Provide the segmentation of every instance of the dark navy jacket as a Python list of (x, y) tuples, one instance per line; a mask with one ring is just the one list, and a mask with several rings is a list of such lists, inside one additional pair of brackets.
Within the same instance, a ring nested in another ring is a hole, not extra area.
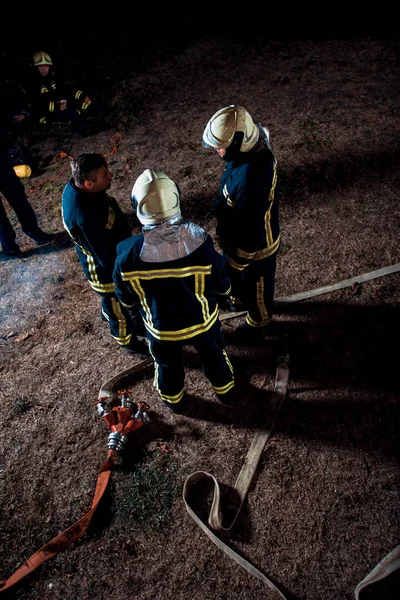
[(28, 85), (27, 95), (28, 94), (29, 109), (35, 119), (46, 123), (46, 119), (55, 120), (59, 110), (58, 102), (62, 99), (69, 100), (69, 95), (66, 89), (58, 83), (54, 73), (50, 70), (46, 76), (41, 76), (35, 66), (35, 70)]
[(131, 236), (131, 230), (125, 216), (116, 201), (104, 191), (96, 193), (91, 193), (76, 187), (72, 178), (64, 188), (62, 199), (62, 216), (64, 226), (73, 241), (84, 272), (90, 284), (95, 291), (101, 294), (114, 292), (114, 285), (112, 276), (116, 255), (116, 248), (118, 243)]
[(187, 340), (210, 329), (218, 318), (218, 308), (216, 294), (227, 297), (231, 288), (230, 281), (226, 273), (224, 258), (215, 250), (211, 237), (207, 234), (204, 241), (191, 253), (180, 258), (163, 262), (144, 262), (140, 257), (144, 239), (143, 233), (134, 236), (118, 245), (114, 274), (117, 298), (127, 308), (138, 307), (146, 328), (153, 337), (159, 340), (172, 341)]
[(220, 240), (221, 245), (228, 256), (228, 261), (231, 267), (242, 270), (252, 262), (259, 261), (272, 255), (278, 250), (280, 242), (279, 215), (279, 201), (277, 187), (277, 179), (276, 162), (272, 152), (264, 146), (260, 151), (240, 152), (237, 159), (227, 163), (221, 178), (219, 193), (215, 203), (215, 213), (217, 220), (216, 232)]
[[(58, 121), (74, 120), (84, 111), (90, 106), (84, 102), (86, 95), (89, 95), (89, 91), (68, 85), (62, 84), (51, 69), (46, 76), (43, 76), (35, 69), (28, 86), (27, 94), (28, 108), (34, 119), (43, 123)], [(67, 101), (67, 109), (61, 111), (59, 107), (59, 103), (62, 99)]]

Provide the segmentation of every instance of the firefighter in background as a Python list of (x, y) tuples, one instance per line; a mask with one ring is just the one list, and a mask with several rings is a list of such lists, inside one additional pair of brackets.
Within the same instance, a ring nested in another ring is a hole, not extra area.
[(131, 230), (126, 218), (115, 199), (106, 192), (111, 186), (112, 175), (108, 167), (106, 159), (98, 153), (83, 153), (71, 161), (72, 177), (66, 185), (62, 195), (62, 213), (63, 223), (73, 242), (83, 270), (93, 290), (101, 296), (102, 306), (101, 314), (104, 321), (108, 321), (112, 336), (125, 351), (136, 354), (142, 358), (149, 355), (146, 343), (138, 339), (137, 334), (145, 334), (141, 319), (136, 322), (126, 309), (122, 307), (115, 295), (115, 290), (112, 277), (116, 253), (116, 247), (119, 242), (131, 236)]
[(187, 402), (184, 387), (183, 345), (193, 345), (200, 357), (205, 375), (208, 379), (218, 399), (227, 405), (234, 402), (234, 375), (232, 366), (225, 350), (219, 318), (219, 299), (223, 300), (229, 296), (231, 286), (226, 271), (224, 258), (215, 249), (211, 238), (203, 228), (181, 217), (180, 194), (178, 186), (162, 172), (146, 169), (134, 183), (130, 200), (143, 227), (141, 233), (119, 243), (113, 278), (116, 286), (116, 294), (122, 305), (131, 310), (138, 307), (146, 328), (150, 351), (155, 363), (154, 385), (166, 406), (175, 412), (182, 412)]
[(248, 111), (239, 105), (231, 105), (217, 111), (210, 119), (203, 133), (202, 145), (209, 149), (214, 149), (226, 163), (220, 182), (219, 192), (215, 202), (215, 214), (217, 221), (216, 233), (228, 264), (228, 272), (232, 282), (231, 311), (247, 310), (246, 321), (236, 329), (237, 340), (251, 339), (271, 322), (273, 311), (276, 265), (276, 259), (280, 244), (279, 205), (279, 192), (277, 186), (277, 162), (270, 146), (268, 129), (259, 123), (254, 123)]
[(53, 70), (53, 62), (49, 54), (43, 51), (39, 51), (33, 55), (34, 72), (26, 90), (27, 108), (14, 118), (17, 123), (27, 114), (36, 122), (49, 125), (55, 123), (70, 123), (73, 129), (86, 136), (89, 132), (87, 126), (87, 117), (97, 117), (99, 112), (98, 104), (92, 97), (91, 91), (67, 85), (61, 82)]
[(36, 122), (50, 125), (56, 122), (67, 122), (73, 125), (79, 120), (79, 114), (72, 105), (71, 94), (65, 85), (62, 85), (55, 75), (53, 68), (53, 63), (51, 58), (46, 52), (40, 51), (33, 56), (34, 71), (27, 92), (30, 114)]

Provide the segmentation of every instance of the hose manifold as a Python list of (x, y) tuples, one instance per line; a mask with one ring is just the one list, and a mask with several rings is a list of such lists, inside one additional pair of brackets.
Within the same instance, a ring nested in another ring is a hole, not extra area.
[(110, 409), (109, 409), (104, 401), (97, 402), (96, 409), (98, 416), (103, 417), (108, 414), (110, 413)]

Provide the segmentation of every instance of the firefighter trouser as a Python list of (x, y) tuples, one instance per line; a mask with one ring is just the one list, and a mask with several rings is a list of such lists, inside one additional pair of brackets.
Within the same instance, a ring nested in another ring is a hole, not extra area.
[(251, 262), (243, 271), (239, 271), (228, 265), (228, 273), (231, 279), (232, 285), (232, 296), (239, 298), (248, 312), (246, 316), (246, 322), (253, 327), (263, 327), (268, 323), (273, 314), (273, 309), (275, 285), (276, 261), (277, 254), (276, 251), (273, 255), (262, 260)]
[(114, 294), (106, 294), (101, 296), (102, 305), (101, 310), (102, 317), (109, 323), (110, 331), (113, 338), (122, 346), (127, 346), (133, 337), (135, 338), (135, 327), (127, 309), (123, 307)]
[(172, 409), (184, 398), (184, 384), (183, 345), (193, 345), (198, 353), (202, 364), (203, 373), (208, 379), (215, 393), (220, 400), (234, 387), (234, 376), (232, 366), (226, 353), (220, 324), (218, 320), (210, 330), (187, 340), (177, 341), (161, 341), (149, 336), (149, 348), (155, 364), (154, 387), (156, 388), (165, 404)]
[[(36, 216), (26, 196), (24, 187), (13, 169), (12, 162), (8, 153), (0, 152), (1, 165), (0, 182), (0, 192), (8, 202), (15, 213), (25, 234), (31, 236), (40, 232)], [(16, 238), (16, 234), (9, 220), (5, 209), (0, 198), (0, 240), (3, 250), (7, 252), (17, 249)]]

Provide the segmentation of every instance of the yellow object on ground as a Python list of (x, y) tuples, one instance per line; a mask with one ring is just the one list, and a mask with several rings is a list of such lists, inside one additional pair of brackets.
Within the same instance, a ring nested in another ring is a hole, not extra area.
[(28, 165), (22, 164), (24, 165), (17, 165), (13, 167), (15, 172), (19, 178), (30, 177), (32, 172), (30, 166)]

